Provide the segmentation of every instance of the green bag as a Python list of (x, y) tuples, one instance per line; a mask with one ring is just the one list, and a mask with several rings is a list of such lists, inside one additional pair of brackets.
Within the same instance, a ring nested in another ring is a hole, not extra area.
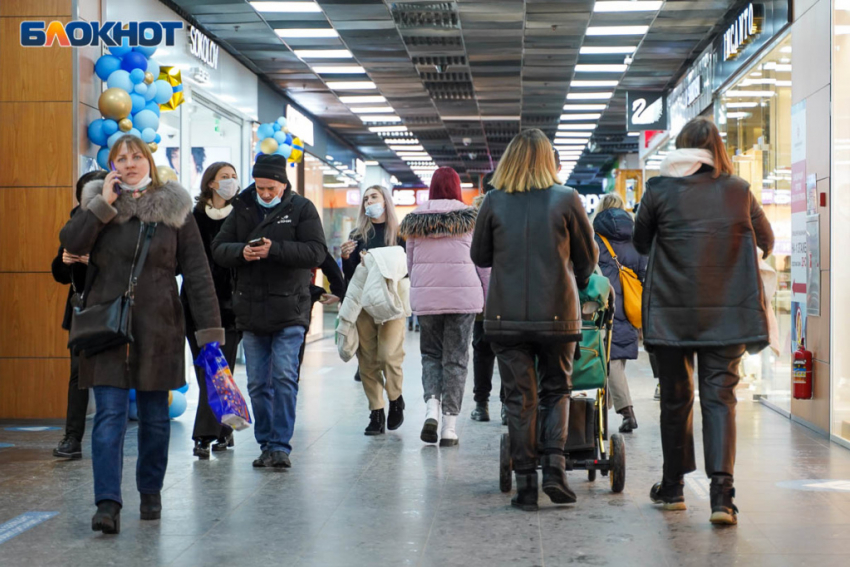
[(572, 390), (580, 390), (596, 389), (604, 387), (607, 374), (606, 369), (606, 359), (605, 344), (603, 338), (603, 331), (595, 326), (582, 329), (582, 339), (579, 346), (581, 355), (579, 359), (574, 361), (574, 365), (572, 377)]

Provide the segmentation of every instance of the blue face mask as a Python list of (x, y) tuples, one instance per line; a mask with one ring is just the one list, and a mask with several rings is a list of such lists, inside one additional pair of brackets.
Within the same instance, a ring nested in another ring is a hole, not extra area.
[(264, 207), (270, 209), (276, 207), (281, 202), (281, 198), (279, 196), (274, 198), (270, 203), (266, 203), (262, 198), (261, 199), (258, 192), (256, 199), (259, 204)]

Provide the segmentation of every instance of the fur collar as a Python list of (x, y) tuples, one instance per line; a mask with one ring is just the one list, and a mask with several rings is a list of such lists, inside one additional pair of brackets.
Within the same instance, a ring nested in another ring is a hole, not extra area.
[(401, 223), (400, 233), (405, 239), (411, 237), (429, 237), (462, 236), (474, 230), (477, 213), (475, 208), (464, 208), (451, 211), (430, 213), (408, 214)]
[[(188, 192), (178, 183), (169, 181), (157, 190), (149, 190), (136, 200), (129, 192), (122, 192), (112, 206), (119, 212), (111, 222), (122, 224), (135, 217), (146, 223), (158, 222), (178, 230), (185, 223), (187, 216), (192, 209), (192, 201)], [(90, 203), (95, 196), (102, 194), (103, 180), (93, 180), (83, 186), (80, 206), (83, 210), (87, 210)]]

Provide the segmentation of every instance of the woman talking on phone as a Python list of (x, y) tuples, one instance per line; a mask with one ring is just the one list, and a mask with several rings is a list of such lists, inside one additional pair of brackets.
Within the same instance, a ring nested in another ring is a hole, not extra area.
[[(92, 520), (92, 530), (114, 535), (120, 532), (120, 512), (123, 505), (121, 490), (124, 439), (127, 425), (130, 389), (135, 389), (139, 420), (136, 477), (142, 521), (161, 518), (161, 491), (166, 470), (170, 434), (169, 391), (185, 385), (183, 314), (174, 274), (181, 271), (197, 329), (196, 338), (200, 346), (215, 341), (225, 344), (213, 283), (198, 227), (191, 213), (191, 196), (177, 183), (160, 181), (148, 145), (129, 134), (119, 138), (112, 147), (108, 157), (112, 170), (104, 180), (92, 181), (84, 186), (79, 210), (60, 232), (60, 242), (71, 255), (89, 255), (89, 281), (84, 296), (85, 308), (112, 303), (126, 293), (133, 298), (130, 343), (91, 353), (84, 350), (80, 359), (80, 387), (93, 388), (97, 406), (92, 435), (92, 456), (96, 510)], [(141, 268), (135, 286), (127, 282)]]
[[(363, 310), (357, 321), (357, 329), (361, 345), (357, 352), (359, 367), (358, 371), (370, 406), (370, 422), (364, 433), (368, 435), (380, 435), (386, 428), (394, 430), (401, 426), (403, 419), (404, 401), (401, 394), (403, 381), (402, 364), (404, 356), (405, 318), (394, 320), (379, 325)], [(363, 256), (371, 249), (389, 246), (406, 246), (399, 235), (399, 225), (390, 192), (376, 184), (364, 192), (358, 217), (357, 227), (351, 234), (348, 241), (342, 244), (341, 254), (346, 282), (350, 282)], [(385, 389), (389, 400), (389, 412), (385, 415), (383, 394)]]

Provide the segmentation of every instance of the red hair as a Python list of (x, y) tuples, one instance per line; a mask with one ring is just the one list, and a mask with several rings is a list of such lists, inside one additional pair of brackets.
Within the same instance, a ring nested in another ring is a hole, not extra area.
[(429, 200), (445, 199), (462, 201), (461, 181), (458, 174), (452, 167), (441, 167), (434, 172), (430, 185)]

